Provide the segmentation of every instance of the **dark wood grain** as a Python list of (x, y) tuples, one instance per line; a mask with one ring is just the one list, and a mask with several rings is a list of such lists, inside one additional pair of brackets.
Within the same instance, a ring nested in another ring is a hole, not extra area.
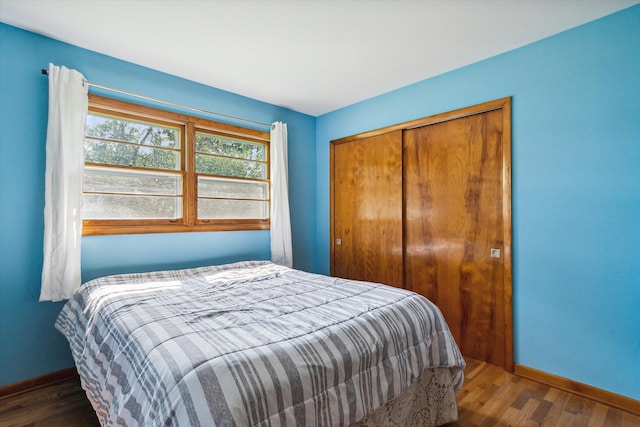
[(504, 258), (491, 258), (490, 251), (493, 247), (504, 253), (503, 182), (503, 111), (499, 109), (407, 130), (404, 137), (405, 235), (405, 286), (428, 297), (441, 309), (463, 354), (506, 367), (505, 335), (505, 305)]
[[(333, 200), (332, 231), (332, 274), (339, 277), (378, 282), (398, 287), (403, 287), (402, 204), (402, 133), (397, 131), (343, 144), (332, 145), (332, 196)], [(341, 244), (336, 244), (336, 239), (340, 239)]]
[(0, 426), (6, 427), (15, 426), (52, 427), (91, 427), (100, 425), (95, 413), (79, 383), (80, 379), (76, 378), (23, 393), (0, 399)]
[(18, 382), (5, 385), (0, 387), (0, 399), (30, 391), (43, 387), (59, 383), (78, 378), (77, 368), (73, 367), (50, 373)]

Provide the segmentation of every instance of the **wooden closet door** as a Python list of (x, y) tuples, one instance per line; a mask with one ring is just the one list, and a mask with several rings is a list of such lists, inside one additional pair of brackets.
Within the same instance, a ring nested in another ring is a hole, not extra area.
[[(405, 287), (430, 298), (441, 309), (463, 354), (475, 358), (505, 367), (505, 304), (503, 259), (505, 247), (503, 208), (503, 111), (499, 109), (407, 130), (404, 135), (405, 225)], [(492, 257), (492, 249), (500, 250), (500, 258)]]
[(339, 277), (377, 282), (399, 287), (403, 285), (402, 204), (402, 131), (397, 131), (384, 134), (331, 145), (331, 150), (332, 242), (331, 274)]

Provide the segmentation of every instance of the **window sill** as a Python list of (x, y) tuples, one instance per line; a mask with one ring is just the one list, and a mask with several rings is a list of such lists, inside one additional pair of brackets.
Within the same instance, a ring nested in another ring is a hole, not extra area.
[(144, 234), (163, 233), (205, 232), (218, 231), (234, 231), (257, 230), (266, 230), (270, 229), (270, 223), (267, 219), (263, 221), (240, 222), (236, 221), (227, 223), (205, 224), (201, 224), (190, 226), (180, 224), (160, 225), (107, 225), (83, 224), (83, 236), (98, 235)]

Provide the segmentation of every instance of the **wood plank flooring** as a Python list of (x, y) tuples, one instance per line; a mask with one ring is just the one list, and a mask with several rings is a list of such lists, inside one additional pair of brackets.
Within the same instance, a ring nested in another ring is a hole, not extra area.
[(100, 426), (94, 411), (79, 383), (79, 379), (72, 381), (67, 381), (32, 391), (0, 399), (0, 427), (20, 426), (37, 427), (87, 427)]
[[(451, 424), (446, 427), (540, 426), (611, 427), (640, 427), (640, 417), (618, 409), (507, 373), (502, 368), (472, 359), (467, 358), (467, 363), (465, 384), (459, 394), (459, 421)], [(100, 425), (80, 385), (75, 380), (65, 382), (0, 400), (0, 426), (59, 427), (90, 427)]]
[(458, 422), (448, 424), (447, 427), (488, 427), (498, 426), (531, 427), (535, 426), (588, 427), (640, 427), (640, 417), (613, 407), (508, 373), (499, 367), (465, 357), (467, 364), (465, 375), (465, 384), (458, 394), (459, 416)]

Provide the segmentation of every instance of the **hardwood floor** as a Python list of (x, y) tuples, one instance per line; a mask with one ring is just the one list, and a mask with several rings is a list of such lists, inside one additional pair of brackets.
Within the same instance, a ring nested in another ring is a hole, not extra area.
[[(502, 368), (472, 359), (467, 359), (465, 384), (459, 394), (459, 421), (451, 424), (446, 427), (532, 426), (623, 427), (640, 427), (640, 417), (621, 410), (507, 373)], [(0, 426), (61, 427), (87, 427), (100, 425), (80, 385), (75, 381), (67, 381), (62, 383), (6, 398), (0, 400)]]
[(600, 427), (640, 427), (640, 417), (624, 411), (505, 372), (502, 368), (472, 359), (466, 357), (467, 365), (465, 372), (465, 384), (458, 394), (459, 418), (458, 422), (448, 424), (447, 427), (469, 427), (510, 426), (518, 427), (549, 426)]
[(9, 397), (0, 400), (0, 427), (16, 426), (43, 427), (90, 427), (100, 425), (94, 412), (78, 381), (68, 381)]

